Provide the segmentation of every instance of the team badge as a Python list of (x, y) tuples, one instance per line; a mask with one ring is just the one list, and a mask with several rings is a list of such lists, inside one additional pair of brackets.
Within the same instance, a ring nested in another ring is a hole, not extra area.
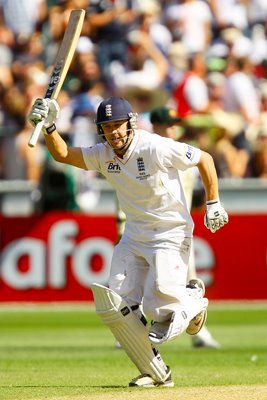
[(105, 111), (106, 117), (111, 117), (112, 115), (112, 106), (111, 104), (107, 104), (105, 107)]
[(146, 173), (144, 160), (143, 157), (138, 157), (137, 160), (137, 167), (139, 174), (139, 176), (135, 178), (141, 180), (147, 179), (150, 175)]

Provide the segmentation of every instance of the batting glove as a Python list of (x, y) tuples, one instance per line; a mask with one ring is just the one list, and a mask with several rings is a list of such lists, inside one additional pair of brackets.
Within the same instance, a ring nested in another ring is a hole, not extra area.
[(60, 109), (58, 103), (53, 98), (53, 100), (46, 98), (47, 99), (41, 98), (37, 98), (32, 106), (32, 110), (28, 116), (28, 120), (34, 128), (39, 122), (40, 122), (44, 120), (44, 123), (45, 133), (49, 132), (50, 128), (54, 126), (55, 126), (55, 122), (58, 117)]
[(227, 213), (221, 204), (219, 199), (214, 199), (216, 200), (207, 201), (206, 206), (206, 213), (204, 219), (204, 224), (208, 230), (209, 229), (212, 233), (214, 233), (223, 226), (228, 223), (228, 215)]

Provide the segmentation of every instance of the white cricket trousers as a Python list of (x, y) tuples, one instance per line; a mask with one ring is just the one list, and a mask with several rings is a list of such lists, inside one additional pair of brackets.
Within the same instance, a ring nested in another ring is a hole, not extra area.
[(109, 287), (120, 295), (131, 306), (138, 304), (142, 305), (145, 315), (155, 321), (160, 322), (168, 320), (173, 312), (190, 308), (193, 301), (186, 291), (187, 278), (190, 249), (192, 243), (192, 239), (179, 239), (175, 244), (172, 242), (161, 242), (151, 245), (133, 242), (128, 239), (123, 237), (114, 250), (111, 267)]

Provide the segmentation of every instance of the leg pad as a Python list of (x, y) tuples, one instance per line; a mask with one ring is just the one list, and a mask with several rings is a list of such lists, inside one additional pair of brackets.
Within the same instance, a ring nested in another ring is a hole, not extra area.
[(157, 350), (152, 346), (148, 338), (148, 330), (132, 310), (130, 306), (116, 293), (110, 289), (98, 284), (93, 284), (91, 287), (93, 293), (97, 313), (101, 318), (105, 324), (109, 327), (113, 334), (134, 364), (142, 374), (148, 374), (157, 382), (163, 382), (167, 379), (168, 375), (167, 373), (168, 369)]

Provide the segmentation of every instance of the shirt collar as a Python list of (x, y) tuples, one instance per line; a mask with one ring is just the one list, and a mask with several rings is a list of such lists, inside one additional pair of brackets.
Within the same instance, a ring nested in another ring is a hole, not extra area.
[(120, 156), (116, 155), (114, 156), (124, 164), (128, 161), (131, 156), (136, 145), (138, 140), (139, 134), (139, 132), (136, 128), (134, 131), (132, 140), (128, 148), (122, 158)]

